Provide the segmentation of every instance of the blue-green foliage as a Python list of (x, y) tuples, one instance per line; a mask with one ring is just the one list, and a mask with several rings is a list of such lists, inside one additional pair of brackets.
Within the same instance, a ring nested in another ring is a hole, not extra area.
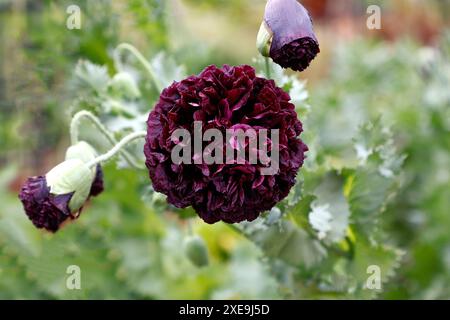
[[(187, 299), (226, 298), (446, 298), (450, 297), (450, 240), (449, 225), (450, 111), (449, 80), (450, 40), (448, 36), (441, 40), (440, 49), (422, 48), (412, 42), (404, 41), (389, 45), (362, 39), (336, 47), (330, 77), (314, 86), (308, 93), (306, 84), (271, 63), (269, 73), (278, 85), (289, 91), (305, 130), (302, 137), (309, 147), (308, 157), (289, 196), (273, 209), (251, 223), (207, 225), (199, 219), (191, 208), (181, 210), (168, 205), (163, 195), (153, 192), (146, 170), (130, 169), (121, 158), (105, 167), (105, 192), (85, 206), (80, 218), (52, 236), (35, 229), (25, 216), (17, 196), (9, 190), (19, 169), (9, 163), (0, 172), (0, 298), (58, 298), (66, 299), (111, 298), (183, 298)], [(98, 28), (103, 40), (80, 38), (86, 47), (75, 56), (85, 58), (70, 66), (71, 76), (65, 83), (71, 94), (63, 99), (71, 114), (84, 108), (95, 113), (118, 138), (131, 131), (145, 129), (145, 120), (159, 94), (142, 64), (125, 51), (115, 56), (115, 32), (104, 34), (104, 25), (114, 26), (115, 22), (105, 18)], [(153, 10), (161, 1), (145, 1), (133, 0), (127, 9), (136, 19), (136, 28), (154, 40), (156, 48), (165, 50), (148, 60), (164, 86), (185, 77), (187, 68), (170, 53), (164, 14)], [(193, 231), (206, 242), (209, 263), (200, 268), (193, 264), (183, 245)], [(101, 152), (111, 146), (86, 122), (81, 135)], [(81, 267), (81, 290), (67, 290), (66, 283), (70, 264)], [(377, 266), (381, 273), (381, 289), (367, 288), (372, 266)], [(136, 143), (127, 150), (143, 163), (142, 144)], [(260, 74), (268, 76), (263, 61), (255, 60), (254, 65)], [(57, 122), (53, 126), (63, 129), (68, 127)], [(61, 61), (61, 67), (69, 69), (67, 61)], [(148, 12), (153, 12), (153, 20), (147, 21)]]

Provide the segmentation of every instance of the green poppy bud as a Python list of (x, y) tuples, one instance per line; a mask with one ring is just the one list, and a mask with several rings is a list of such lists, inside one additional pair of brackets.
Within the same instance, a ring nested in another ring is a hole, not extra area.
[(111, 90), (113, 95), (118, 96), (123, 96), (127, 98), (133, 99), (141, 97), (141, 93), (136, 83), (136, 82), (130, 74), (126, 72), (119, 72), (110, 80), (109, 86)]
[(73, 194), (68, 204), (68, 207), (71, 213), (79, 211), (89, 197), (90, 190), (95, 177), (95, 168), (93, 170), (88, 167), (86, 163), (78, 159), (70, 159), (61, 163), (49, 171), (45, 176), (47, 185), (50, 189), (50, 193), (54, 195), (58, 195)]
[(97, 157), (97, 153), (93, 147), (86, 142), (85, 141), (81, 141), (73, 145), (67, 149), (65, 159), (67, 160), (74, 159), (78, 159), (85, 163), (88, 163)]
[(197, 236), (190, 236), (185, 239), (184, 243), (184, 247), (185, 253), (187, 257), (195, 266), (200, 267), (206, 266), (209, 264), (208, 253), (207, 247), (205, 241), (201, 237)]

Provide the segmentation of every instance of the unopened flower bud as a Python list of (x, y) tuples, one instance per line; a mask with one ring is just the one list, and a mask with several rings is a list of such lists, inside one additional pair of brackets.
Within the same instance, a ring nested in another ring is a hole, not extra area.
[(93, 171), (83, 162), (77, 159), (71, 159), (63, 162), (52, 169), (45, 176), (50, 193), (56, 195), (72, 194), (70, 201), (68, 202), (68, 206), (71, 212), (77, 212), (83, 205), (89, 196), (89, 194), (95, 175)]
[(208, 257), (208, 253), (205, 241), (201, 237), (197, 236), (190, 236), (185, 239), (184, 246), (185, 253), (188, 258), (194, 265), (198, 267), (202, 267), (208, 265), (209, 261)]
[(44, 176), (31, 177), (26, 181), (21, 190), (19, 197), (23, 204), (26, 213), (29, 218), (37, 228), (44, 228), (53, 232), (57, 231), (62, 223), (69, 218), (75, 219), (78, 213), (88, 198), (95, 175), (93, 171), (83, 162), (77, 159), (71, 159), (63, 162), (52, 169)]
[[(82, 161), (87, 164), (88, 163), (97, 157), (97, 153), (93, 147), (84, 141), (81, 141), (76, 144), (69, 147), (66, 153), (66, 160), (73, 159), (78, 159)], [(103, 172), (101, 167), (102, 166), (98, 165), (92, 169), (91, 169), (95, 175), (94, 181), (92, 184), (89, 196), (96, 196), (101, 193), (104, 189), (103, 182)]]
[(312, 21), (308, 12), (297, 0), (269, 0), (265, 9), (264, 20), (261, 25), (257, 38), (257, 47), (263, 56), (270, 56), (274, 62), (285, 68), (290, 68), (296, 71), (302, 71), (308, 67), (310, 63), (320, 51), (318, 42), (313, 30)]
[(132, 99), (141, 97), (141, 93), (136, 83), (136, 82), (130, 74), (126, 72), (119, 72), (112, 78), (109, 84), (111, 90), (114, 95), (121, 96)]
[(79, 142), (71, 146), (67, 149), (65, 158), (66, 160), (73, 159), (78, 159), (84, 162), (84, 163), (88, 163), (89, 162), (97, 157), (97, 153), (93, 147), (91, 145), (84, 141), (79, 141)]

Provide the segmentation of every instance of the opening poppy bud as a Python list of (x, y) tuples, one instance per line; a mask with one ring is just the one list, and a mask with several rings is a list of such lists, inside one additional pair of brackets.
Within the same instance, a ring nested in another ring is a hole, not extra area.
[[(73, 145), (66, 150), (66, 160), (73, 159), (78, 159), (82, 161), (87, 164), (88, 163), (97, 157), (97, 153), (93, 147), (83, 140)], [(96, 196), (101, 193), (104, 189), (103, 180), (103, 172), (101, 166), (97, 165), (95, 168), (91, 169), (95, 176), (94, 181), (92, 184), (89, 196)]]
[(185, 253), (188, 258), (195, 266), (200, 267), (206, 266), (209, 264), (208, 253), (207, 249), (206, 244), (202, 238), (198, 236), (190, 236), (185, 239), (184, 246)]
[(51, 194), (57, 195), (72, 194), (70, 201), (68, 202), (68, 206), (71, 212), (78, 212), (84, 204), (89, 196), (91, 186), (95, 177), (94, 171), (90, 169), (85, 163), (78, 159), (71, 159), (63, 162), (55, 167), (47, 173), (45, 177)]
[(259, 51), (265, 56), (267, 56), (265, 47), (270, 42), (270, 49), (269, 54), (273, 61), (284, 68), (290, 68), (296, 71), (302, 71), (308, 67), (310, 63), (320, 51), (318, 42), (313, 30), (312, 21), (308, 12), (297, 0), (269, 0), (265, 8), (264, 21), (261, 26), (257, 41)]
[(56, 166), (44, 176), (38, 176), (29, 178), (23, 186), (19, 195), (19, 197), (22, 202), (26, 213), (29, 218), (37, 228), (44, 228), (52, 232), (57, 231), (62, 223), (69, 218), (75, 219), (78, 213), (90, 195), (91, 186), (95, 177), (95, 172), (88, 167), (84, 162), (78, 159), (69, 159)]

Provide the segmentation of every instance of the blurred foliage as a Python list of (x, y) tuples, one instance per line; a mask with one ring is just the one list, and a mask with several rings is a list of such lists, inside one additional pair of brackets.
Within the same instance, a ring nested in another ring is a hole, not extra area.
[[(333, 46), (329, 75), (306, 90), (307, 83), (271, 64), (268, 71), (260, 58), (252, 62), (261, 75), (270, 76), (291, 95), (305, 129), (303, 137), (310, 149), (307, 160), (290, 195), (276, 207), (251, 223), (206, 225), (189, 208), (181, 210), (168, 205), (164, 197), (152, 191), (146, 170), (131, 170), (122, 159), (105, 167), (105, 191), (84, 208), (80, 218), (53, 235), (35, 229), (24, 214), (17, 196), (17, 182), (25, 180), (21, 168), (33, 166), (32, 174), (41, 174), (45, 167), (56, 165), (61, 146), (67, 146), (68, 116), (83, 108), (95, 113), (117, 138), (131, 131), (144, 129), (147, 115), (158, 96), (158, 91), (141, 61), (128, 51), (115, 49), (122, 40), (137, 45), (155, 71), (163, 87), (211, 63), (235, 63), (234, 58), (201, 44), (202, 39), (180, 45), (174, 45), (173, 16), (177, 1), (135, 0), (120, 2), (102, 1), (77, 1), (84, 15), (82, 30), (68, 31), (65, 27), (65, 8), (74, 1), (0, 1), (0, 38), (5, 44), (0, 50), (0, 165), (0, 256), (0, 298), (115, 299), (122, 298), (179, 299), (382, 298), (421, 299), (450, 297), (450, 182), (450, 33), (444, 33), (437, 47), (423, 47), (411, 39), (390, 43), (366, 39), (344, 41)], [(246, 13), (249, 7), (241, 1), (184, 1), (202, 9)], [(82, 126), (82, 136), (102, 152), (111, 146), (87, 123)], [(67, 267), (71, 265), (81, 266), (82, 290), (66, 290)], [(380, 266), (382, 287), (379, 291), (366, 288), (370, 265)], [(142, 160), (142, 142), (127, 149)], [(6, 24), (14, 33), (6, 34)], [(18, 156), (20, 165), (12, 163)]]

